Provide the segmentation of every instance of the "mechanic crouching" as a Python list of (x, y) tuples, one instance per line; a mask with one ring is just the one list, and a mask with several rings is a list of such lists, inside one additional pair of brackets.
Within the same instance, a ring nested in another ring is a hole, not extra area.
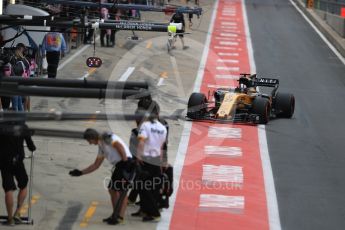
[(124, 216), (127, 205), (127, 201), (128, 181), (130, 176), (125, 174), (133, 174), (132, 159), (132, 155), (128, 147), (120, 137), (113, 133), (105, 132), (101, 134), (94, 129), (89, 128), (84, 133), (84, 138), (92, 145), (98, 145), (98, 154), (94, 162), (83, 170), (75, 169), (69, 172), (70, 175), (75, 177), (85, 175), (93, 172), (98, 169), (104, 160), (107, 159), (115, 168), (112, 174), (108, 187), (109, 192), (113, 209), (113, 213), (107, 218), (103, 219), (103, 221), (111, 225), (119, 224), (124, 222)]
[(133, 213), (132, 216), (143, 216), (143, 222), (160, 221), (160, 214), (158, 204), (160, 199), (161, 177), (161, 169), (163, 154), (163, 148), (167, 135), (167, 130), (165, 126), (160, 123), (158, 119), (159, 113), (159, 105), (154, 101), (152, 101), (148, 111), (150, 115), (140, 126), (138, 136), (138, 140), (137, 159), (138, 163), (141, 167), (141, 171), (140, 176), (143, 183), (141, 185), (139, 189), (140, 197), (140, 209), (137, 213)]

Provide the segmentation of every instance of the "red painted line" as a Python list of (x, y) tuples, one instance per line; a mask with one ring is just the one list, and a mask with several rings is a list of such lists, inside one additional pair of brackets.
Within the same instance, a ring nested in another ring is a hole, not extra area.
[[(220, 124), (204, 122), (193, 122), (189, 142), (177, 192), (175, 204), (170, 223), (170, 228), (175, 230), (182, 229), (253, 229), (258, 230), (269, 229), (268, 214), (262, 166), (259, 149), (258, 132), (257, 127), (250, 125)], [(208, 85), (225, 85), (232, 87), (236, 85), (236, 81), (229, 79), (223, 79), (215, 78), (216, 75), (239, 75), (239, 73), (249, 73), (250, 69), (243, 16), (242, 1), (228, 1), (220, 0), (216, 18), (214, 31), (211, 38), (210, 49), (200, 90), (207, 95), (209, 90)], [(203, 164), (217, 165), (240, 166), (243, 170), (243, 186), (238, 186), (218, 183), (213, 186), (202, 183), (203, 169)], [(235, 51), (226, 50), (216, 51), (212, 48), (219, 45), (219, 40), (215, 39), (222, 33), (222, 22), (235, 22), (238, 32), (239, 43), (237, 52), (240, 56), (232, 56), (231, 59), (240, 61), (236, 64), (230, 63), (220, 63), (216, 60), (224, 58), (217, 55), (217, 52), (221, 52), (226, 53)], [(226, 196), (235, 196), (244, 197), (244, 209), (240, 212), (236, 213), (229, 211), (210, 208), (206, 210), (199, 208), (200, 198), (202, 194), (210, 194)], [(240, 147), (242, 151), (242, 157), (230, 158), (211, 156), (207, 156), (204, 151), (206, 146)], [(240, 138), (216, 138), (208, 136), (209, 126), (219, 127), (236, 128), (241, 129), (242, 133)], [(231, 72), (222, 70), (216, 70), (218, 66), (233, 67), (239, 67), (239, 71), (235, 72)], [(235, 12), (233, 17), (229, 12)], [(230, 21), (224, 21), (225, 18)], [(222, 15), (224, 11), (226, 15)]]

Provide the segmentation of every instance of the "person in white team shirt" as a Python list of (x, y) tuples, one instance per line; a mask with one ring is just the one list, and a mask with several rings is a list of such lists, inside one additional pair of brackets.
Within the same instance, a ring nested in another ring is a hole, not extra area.
[[(132, 155), (128, 147), (121, 138), (116, 135), (112, 133), (107, 133), (99, 134), (96, 130), (92, 129), (87, 129), (84, 133), (84, 137), (88, 142), (89, 144), (98, 145), (99, 149), (95, 162), (90, 165), (82, 170), (74, 169), (68, 173), (72, 176), (79, 176), (91, 173), (98, 169), (104, 160), (106, 158), (111, 164), (115, 166), (111, 179), (109, 183), (108, 188), (113, 208), (114, 211), (120, 196), (120, 192), (127, 192), (127, 188), (128, 184), (124, 175), (124, 172), (131, 172), (131, 163)], [(103, 219), (103, 221), (113, 225), (123, 222), (124, 215), (127, 204), (127, 196), (126, 196), (122, 203), (120, 211), (119, 216), (115, 216), (114, 212), (110, 217)]]
[[(157, 221), (160, 219), (160, 215), (158, 207), (158, 203), (160, 195), (159, 192), (160, 184), (156, 183), (160, 181), (161, 175), (161, 171), (163, 155), (163, 146), (166, 141), (167, 134), (167, 130), (165, 126), (161, 124), (158, 120), (159, 110), (159, 105), (154, 101), (152, 101), (149, 109), (150, 115), (147, 121), (144, 121), (140, 126), (138, 136), (139, 143), (138, 144), (137, 158), (138, 162), (142, 165), (142, 170), (148, 174), (144, 180), (145, 187), (140, 190), (140, 199), (141, 205), (140, 209), (145, 215), (142, 220), (145, 222), (148, 221)], [(151, 186), (147, 186), (149, 181), (153, 182)]]

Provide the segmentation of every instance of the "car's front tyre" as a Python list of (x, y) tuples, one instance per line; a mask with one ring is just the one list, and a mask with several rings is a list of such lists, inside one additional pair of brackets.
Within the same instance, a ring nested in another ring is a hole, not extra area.
[(201, 93), (192, 93), (190, 97), (189, 98), (188, 102), (187, 117), (194, 119), (202, 118), (205, 114), (207, 111), (207, 99), (205, 95)]
[(258, 123), (261, 124), (267, 124), (270, 118), (270, 105), (269, 100), (265, 99), (267, 98), (258, 97), (254, 99), (252, 106), (252, 113), (258, 115), (259, 119)]

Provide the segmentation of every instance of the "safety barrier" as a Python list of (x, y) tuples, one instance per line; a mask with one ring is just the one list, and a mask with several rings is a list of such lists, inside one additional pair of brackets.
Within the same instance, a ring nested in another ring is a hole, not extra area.
[[(314, 7), (315, 9), (327, 12), (331, 14), (335, 14), (336, 15), (341, 16), (342, 10), (343, 9), (345, 9), (345, 0), (314, 0)], [(342, 16), (345, 17), (345, 15)]]
[(313, 6), (314, 9), (317, 14), (324, 20), (325, 20), (328, 25), (341, 36), (345, 38), (345, 0), (315, 0)]

